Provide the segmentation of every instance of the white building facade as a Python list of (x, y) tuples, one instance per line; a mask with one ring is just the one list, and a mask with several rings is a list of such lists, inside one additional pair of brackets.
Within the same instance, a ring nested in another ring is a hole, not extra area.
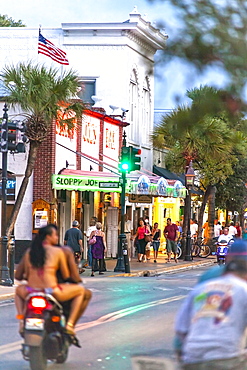
[[(162, 33), (148, 22), (144, 20), (135, 8), (129, 15), (129, 19), (122, 23), (63, 23), (60, 28), (42, 29), (42, 35), (58, 47), (66, 51), (70, 66), (61, 66), (46, 56), (37, 53), (38, 47), (38, 29), (30, 28), (0, 28), (0, 71), (7, 65), (14, 65), (20, 62), (40, 63), (60, 69), (61, 73), (71, 68), (78, 72), (82, 85), (82, 89), (78, 94), (81, 98), (90, 104), (104, 108), (108, 115), (125, 116), (126, 121), (130, 123), (126, 129), (128, 144), (142, 149), (142, 167), (146, 170), (152, 172), (153, 162), (152, 148), (149, 140), (149, 136), (153, 129), (154, 95), (154, 55), (156, 51), (165, 47), (167, 35)], [(32, 235), (32, 178), (15, 227), (15, 235), (17, 240), (30, 240)], [(14, 156), (9, 155), (9, 170), (16, 175), (16, 195), (23, 177), (27, 155), (19, 154)], [(60, 158), (64, 156), (60, 147), (58, 154)], [(60, 169), (58, 163), (56, 170)], [(0, 106), (1, 110), (3, 106), (1, 102)]]

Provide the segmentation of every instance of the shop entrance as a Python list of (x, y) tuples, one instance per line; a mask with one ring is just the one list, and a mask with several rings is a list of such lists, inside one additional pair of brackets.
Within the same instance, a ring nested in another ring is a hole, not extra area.
[(107, 253), (107, 257), (115, 257), (117, 256), (118, 238), (118, 208), (116, 207), (108, 207), (107, 211), (106, 226), (106, 235)]

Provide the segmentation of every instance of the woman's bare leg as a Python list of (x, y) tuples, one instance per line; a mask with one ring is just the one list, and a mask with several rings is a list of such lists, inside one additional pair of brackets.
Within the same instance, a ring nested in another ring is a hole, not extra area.
[(17, 317), (19, 320), (19, 332), (22, 337), (23, 335), (24, 323), (25, 305), (25, 298), (27, 297), (28, 293), (25, 285), (20, 285), (16, 288), (15, 295), (15, 302), (17, 313)]
[(85, 290), (82, 286), (74, 284), (60, 284), (59, 287), (55, 287), (53, 294), (55, 298), (62, 302), (65, 301), (72, 300), (70, 313), (69, 316), (66, 328), (71, 331), (73, 327), (78, 320), (80, 316), (81, 308), (83, 305), (84, 298), (85, 294)]
[(85, 311), (92, 297), (92, 292), (90, 290), (86, 289), (85, 288), (85, 293), (83, 301), (81, 306), (80, 311), (78, 314), (78, 317), (76, 318), (75, 325), (77, 322), (83, 314)]
[(15, 303), (18, 316), (19, 315), (24, 315), (25, 311), (25, 298), (27, 297), (28, 293), (25, 285), (20, 285), (16, 288), (15, 295)]

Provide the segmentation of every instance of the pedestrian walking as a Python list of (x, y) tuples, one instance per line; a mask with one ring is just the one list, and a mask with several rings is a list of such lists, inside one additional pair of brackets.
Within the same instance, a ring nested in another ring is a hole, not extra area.
[(214, 226), (214, 236), (218, 238), (220, 236), (222, 229), (221, 223), (216, 221), (216, 224)]
[(72, 228), (68, 229), (65, 234), (64, 241), (64, 245), (67, 245), (72, 248), (73, 251), (78, 253), (82, 254), (83, 250), (83, 247), (82, 242), (83, 236), (81, 231), (79, 228), (80, 225), (78, 221), (76, 220), (75, 219), (72, 223)]
[(196, 239), (198, 232), (198, 225), (196, 220), (192, 220), (191, 219), (190, 224), (191, 238), (192, 236), (195, 240)]
[(90, 223), (90, 224), (85, 233), (85, 234), (87, 238), (87, 248), (88, 248), (87, 252), (88, 266), (91, 267), (92, 267), (92, 252), (91, 250), (92, 248), (89, 242), (90, 238), (92, 232), (96, 230), (96, 222), (92, 217)]
[(158, 223), (156, 222), (153, 227), (152, 232), (152, 242), (154, 254), (154, 263), (158, 263), (157, 262), (158, 253), (160, 245), (161, 231), (158, 227)]
[(134, 237), (138, 240), (138, 245), (137, 243), (138, 249), (138, 261), (142, 263), (142, 259), (144, 259), (143, 262), (147, 262), (146, 255), (146, 244), (151, 241), (150, 235), (151, 233), (149, 227), (145, 225), (144, 221), (145, 220), (141, 219), (139, 221), (139, 226), (137, 229), (137, 231)]
[(102, 230), (102, 225), (99, 221), (96, 224), (96, 230), (92, 231), (89, 242), (91, 246), (92, 256), (92, 271), (91, 276), (94, 276), (94, 272), (98, 269), (98, 262), (99, 264), (99, 275), (105, 274), (102, 272), (105, 270), (104, 261), (104, 254), (106, 250), (106, 247), (105, 234)]
[(164, 235), (166, 239), (166, 246), (168, 257), (167, 263), (170, 263), (171, 261), (171, 255), (173, 251), (175, 263), (176, 262), (177, 264), (177, 250), (178, 232), (178, 228), (176, 224), (172, 223), (171, 218), (167, 218), (167, 225), (164, 230)]
[(242, 226), (241, 228), (239, 221), (238, 223), (237, 221), (235, 226), (237, 231), (236, 237), (238, 238), (242, 238)]
[(246, 241), (237, 241), (231, 247), (229, 251), (228, 258), (223, 274), (215, 278), (210, 278), (197, 285), (195, 289), (188, 296), (178, 313), (175, 326), (176, 332), (175, 345), (177, 353), (182, 363), (182, 369), (187, 370), (231, 370), (235, 369), (242, 370), (247, 370), (246, 357), (244, 353), (245, 333), (247, 326), (247, 245)]
[(237, 230), (235, 226), (234, 227), (234, 222), (231, 222), (229, 228), (229, 234), (233, 236), (234, 237), (236, 237), (237, 233)]

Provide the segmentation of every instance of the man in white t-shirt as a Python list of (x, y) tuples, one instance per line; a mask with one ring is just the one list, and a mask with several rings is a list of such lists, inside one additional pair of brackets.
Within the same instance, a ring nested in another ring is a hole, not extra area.
[(219, 237), (222, 229), (221, 224), (222, 223), (218, 222), (214, 225), (214, 235), (215, 237)]
[(229, 234), (233, 236), (236, 236), (237, 234), (237, 229), (235, 227), (233, 222), (231, 222), (229, 228)]
[(217, 241), (219, 243), (225, 241), (228, 243), (231, 241), (229, 240), (233, 240), (233, 234), (232, 236), (229, 232), (229, 230), (226, 226), (223, 230), (223, 234), (220, 235)]
[(192, 237), (197, 235), (198, 229), (198, 225), (195, 220), (191, 220), (190, 228), (191, 234)]

